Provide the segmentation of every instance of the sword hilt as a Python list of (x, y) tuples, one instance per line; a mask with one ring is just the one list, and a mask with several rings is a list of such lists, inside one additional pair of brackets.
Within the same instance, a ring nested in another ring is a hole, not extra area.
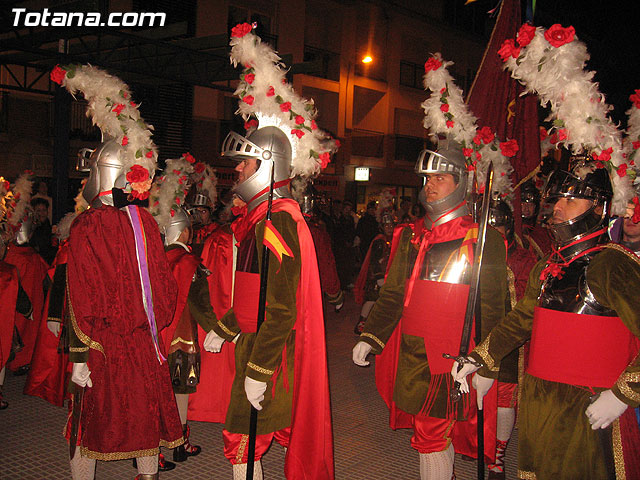
[[(483, 363), (475, 361), (475, 360), (465, 355), (451, 355), (443, 352), (443, 358), (455, 360), (458, 364), (457, 370), (458, 372), (462, 369), (464, 364), (471, 364), (479, 368), (483, 367), (485, 365)], [(449, 394), (450, 398), (453, 402), (457, 402), (461, 400), (462, 396), (462, 392), (460, 390), (460, 382), (455, 381), (452, 389)]]

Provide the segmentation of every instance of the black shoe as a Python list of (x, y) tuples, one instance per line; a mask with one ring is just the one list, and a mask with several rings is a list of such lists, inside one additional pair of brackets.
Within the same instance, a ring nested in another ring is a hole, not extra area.
[(187, 460), (188, 456), (183, 444), (173, 449), (173, 461), (176, 462), (183, 462)]
[(22, 376), (27, 374), (30, 368), (30, 365), (25, 365), (20, 367), (16, 370), (13, 373), (14, 376)]

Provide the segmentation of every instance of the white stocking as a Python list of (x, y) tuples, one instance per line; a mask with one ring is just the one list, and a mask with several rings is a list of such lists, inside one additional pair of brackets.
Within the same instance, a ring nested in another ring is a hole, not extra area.
[(511, 408), (499, 407), (497, 413), (497, 439), (501, 441), (507, 441), (510, 439), (515, 421), (516, 415), (515, 408)]
[[(241, 464), (233, 464), (233, 480), (246, 480), (247, 468), (247, 463)], [(260, 461), (254, 461), (254, 471), (253, 480), (263, 480), (263, 475), (261, 463)]]
[(420, 472), (421, 480), (451, 480), (453, 475), (454, 453), (453, 445), (450, 445), (445, 451), (424, 454), (420, 453)]
[(137, 457), (136, 461), (137, 463), (137, 469), (139, 474), (154, 474), (158, 472), (158, 454), (153, 456)]
[(76, 452), (73, 459), (70, 462), (71, 471), (73, 480), (93, 480), (95, 476), (96, 460), (81, 456), (79, 449), (81, 448), (76, 446)]
[(182, 425), (186, 425), (187, 421), (188, 404), (189, 394), (175, 394), (178, 410), (181, 422)]
[(7, 367), (3, 367), (0, 371), (0, 388), (3, 386), (5, 378), (6, 368)]
[(375, 303), (374, 301), (365, 301), (363, 305), (361, 311), (361, 317), (366, 318), (367, 318)]

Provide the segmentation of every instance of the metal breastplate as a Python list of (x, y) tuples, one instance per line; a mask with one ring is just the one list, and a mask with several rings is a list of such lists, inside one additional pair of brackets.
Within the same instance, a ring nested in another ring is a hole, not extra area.
[(588, 286), (586, 278), (586, 270), (591, 260), (597, 252), (584, 256), (572, 262), (569, 266), (564, 268), (562, 278), (548, 276), (543, 283), (541, 292), (538, 298), (538, 306), (544, 308), (557, 311), (600, 316), (618, 316), (616, 312), (599, 304)]
[(454, 240), (433, 244), (427, 252), (421, 268), (421, 272), (420, 279), (438, 282), (443, 282), (455, 284), (470, 284), (471, 265), (468, 258), (464, 257), (459, 257), (459, 250), (462, 244), (463, 238)]

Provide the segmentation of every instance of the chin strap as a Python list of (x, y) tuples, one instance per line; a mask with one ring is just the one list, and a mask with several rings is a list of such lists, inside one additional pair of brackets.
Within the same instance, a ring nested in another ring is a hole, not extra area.
[[(599, 244), (593, 247), (585, 249), (577, 255), (568, 260), (561, 254), (574, 246), (600, 236), (604, 234), (607, 230), (607, 228), (603, 228), (558, 249), (552, 243), (552, 253), (549, 260), (540, 275), (540, 280), (544, 281), (548, 275), (561, 279), (563, 275), (563, 270), (574, 261), (589, 253), (602, 249), (604, 247)], [(552, 261), (551, 258), (556, 258), (560, 261)]]

